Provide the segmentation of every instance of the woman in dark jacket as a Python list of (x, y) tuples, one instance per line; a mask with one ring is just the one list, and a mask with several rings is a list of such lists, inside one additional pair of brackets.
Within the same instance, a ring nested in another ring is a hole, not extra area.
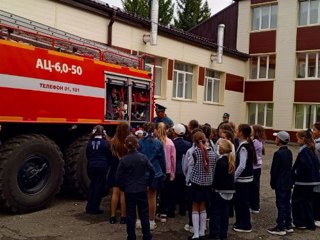
[(88, 159), (87, 170), (88, 176), (90, 180), (89, 190), (88, 197), (88, 201), (86, 207), (86, 213), (93, 214), (100, 214), (104, 212), (100, 209), (100, 205), (103, 195), (105, 189), (106, 181), (106, 175), (109, 163), (111, 157), (111, 153), (109, 149), (109, 144), (106, 139), (106, 134), (103, 127), (100, 125), (98, 125), (93, 128), (92, 134), (87, 146), (86, 153), (87, 161)]
[(319, 163), (316, 156), (315, 151), (315, 144), (310, 130), (306, 131), (301, 131), (297, 132), (297, 142), (301, 145), (299, 153), (295, 162), (293, 166), (294, 186), (292, 198), (292, 208), (293, 222), (296, 228), (303, 229), (307, 229), (314, 230), (315, 228), (313, 213), (313, 187), (320, 184), (319, 167)]

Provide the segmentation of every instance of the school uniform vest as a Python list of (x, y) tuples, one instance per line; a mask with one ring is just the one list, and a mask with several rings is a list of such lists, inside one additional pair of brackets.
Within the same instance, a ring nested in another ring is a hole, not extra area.
[(247, 159), (245, 168), (240, 175), (237, 180), (237, 182), (243, 183), (252, 182), (253, 178), (253, 151), (249, 144), (250, 143), (244, 143), (240, 145), (237, 151), (236, 158), (236, 169), (237, 169), (240, 163), (240, 154), (239, 154), (242, 148), (245, 148), (247, 151)]
[(234, 174), (229, 174), (229, 170), (228, 157), (226, 156), (222, 156), (221, 158), (217, 160), (214, 177), (213, 182), (213, 187), (216, 192), (223, 193), (233, 193), (235, 192), (234, 179)]

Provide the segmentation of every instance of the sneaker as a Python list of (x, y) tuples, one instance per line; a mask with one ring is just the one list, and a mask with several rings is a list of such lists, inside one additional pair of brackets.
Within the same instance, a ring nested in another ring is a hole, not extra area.
[(296, 229), (302, 230), (306, 230), (308, 228), (305, 226), (295, 226)]
[(269, 229), (266, 231), (271, 234), (276, 235), (282, 236), (286, 235), (286, 231), (284, 230), (282, 230), (276, 227)]
[(315, 221), (315, 225), (316, 227), (320, 227), (320, 221)]
[(160, 222), (162, 223), (166, 223), (167, 219), (167, 215), (165, 214), (160, 214)]
[(257, 214), (261, 213), (260, 212), (260, 209), (256, 210), (250, 209), (250, 213)]
[(111, 216), (109, 220), (110, 224), (115, 224), (117, 221), (115, 216), (112, 216), (112, 218)]
[(137, 229), (141, 229), (142, 228), (141, 224), (141, 220), (139, 219), (137, 219), (136, 222), (136, 227)]
[(120, 224), (126, 224), (126, 217), (121, 217), (120, 220)]
[(184, 230), (188, 232), (193, 233), (193, 227), (188, 224), (185, 224), (184, 226)]
[(294, 231), (293, 227), (291, 226), (287, 226), (285, 229), (286, 232), (289, 233), (293, 233)]
[(155, 229), (157, 226), (154, 220), (150, 220), (150, 229), (151, 231)]
[(252, 229), (242, 229), (237, 227), (233, 227), (233, 229), (235, 232), (239, 232), (248, 233), (252, 232)]

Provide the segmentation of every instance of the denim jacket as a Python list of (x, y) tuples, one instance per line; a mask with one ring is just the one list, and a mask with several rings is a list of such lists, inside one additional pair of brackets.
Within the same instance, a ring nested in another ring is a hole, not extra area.
[(151, 163), (153, 166), (155, 170), (155, 178), (160, 177), (162, 177), (166, 175), (166, 164), (164, 150), (162, 143), (159, 140), (148, 135), (148, 136), (145, 137), (139, 140), (139, 147), (138, 151), (146, 155), (148, 159)]

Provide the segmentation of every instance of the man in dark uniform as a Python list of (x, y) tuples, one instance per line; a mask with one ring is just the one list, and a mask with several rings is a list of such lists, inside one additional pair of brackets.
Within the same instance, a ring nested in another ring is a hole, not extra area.
[(169, 128), (173, 127), (173, 125), (174, 125), (172, 120), (165, 114), (165, 109), (167, 108), (159, 104), (155, 104), (156, 109), (155, 107), (156, 115), (158, 115), (154, 118), (153, 122), (155, 123), (164, 122), (167, 126)]
[(219, 125), (217, 129), (217, 131), (218, 139), (220, 137), (219, 132), (220, 127), (222, 124), (229, 123), (229, 119), (230, 115), (229, 113), (224, 113), (222, 119), (223, 117), (223, 120)]

